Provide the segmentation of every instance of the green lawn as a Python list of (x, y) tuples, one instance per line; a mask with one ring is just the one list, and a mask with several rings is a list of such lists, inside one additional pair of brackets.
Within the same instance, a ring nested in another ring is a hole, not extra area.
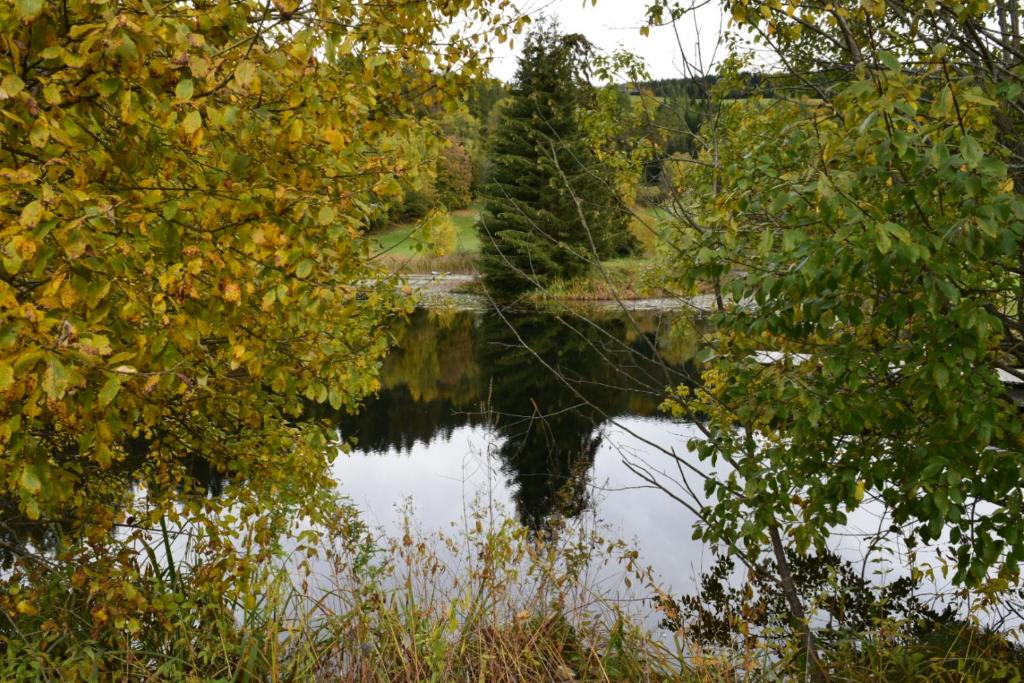
[[(386, 252), (388, 256), (403, 257), (414, 257), (421, 254), (415, 248), (416, 241), (412, 233), (416, 227), (416, 223), (405, 223), (389, 228), (383, 232), (372, 235), (373, 239), (379, 243), (381, 251)], [(480, 246), (479, 238), (475, 229), (476, 220), (479, 213), (479, 207), (475, 205), (467, 209), (452, 212), (451, 216), (457, 228), (455, 254), (475, 254), (479, 252)]]
[[(415, 249), (416, 241), (413, 233), (418, 225), (414, 222), (395, 225), (370, 236), (380, 245), (380, 250), (390, 256), (404, 258), (410, 258), (424, 255)], [(470, 255), (478, 254), (480, 250), (480, 240), (475, 228), (475, 224), (480, 212), (480, 205), (476, 203), (469, 208), (452, 212), (451, 216), (457, 228), (455, 254)], [(639, 208), (638, 215), (642, 222), (640, 225), (635, 224), (631, 227), (643, 246), (644, 255), (649, 257), (655, 254), (656, 233), (668, 214), (663, 209), (651, 208)]]
[[(596, 271), (572, 280), (553, 283), (549, 292), (538, 294), (539, 298), (579, 299), (584, 300), (613, 298), (612, 289), (626, 298), (638, 298), (648, 294), (647, 275), (652, 267), (658, 241), (667, 214), (664, 210), (655, 208), (641, 208), (630, 227), (642, 245), (639, 253), (635, 256), (604, 261), (604, 266), (613, 284), (607, 282), (604, 275)], [(477, 273), (476, 263), (481, 245), (475, 226), (481, 207), (476, 203), (469, 208), (452, 212), (451, 216), (456, 228), (456, 247), (454, 252), (445, 256), (433, 256), (417, 249), (416, 222), (393, 225), (384, 231), (369, 236), (377, 245), (377, 249), (398, 271), (413, 273), (437, 271), (465, 273)]]

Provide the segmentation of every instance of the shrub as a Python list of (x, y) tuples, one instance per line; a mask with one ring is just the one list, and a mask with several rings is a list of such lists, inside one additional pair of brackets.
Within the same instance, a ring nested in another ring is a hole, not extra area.
[(435, 183), (436, 193), (438, 202), (451, 210), (463, 209), (469, 206), (472, 199), (471, 189), (474, 181), (474, 165), (464, 146), (453, 139), (449, 139), (449, 144), (443, 151), (437, 161), (437, 175)]
[(390, 219), (397, 222), (404, 222), (416, 220), (423, 218), (432, 210), (439, 206), (439, 202), (437, 192), (433, 182), (425, 180), (414, 186), (407, 187), (402, 202), (391, 208)]
[(666, 193), (664, 189), (658, 185), (641, 185), (635, 189), (635, 200), (637, 205), (644, 207), (660, 207), (666, 200)]
[(445, 256), (454, 252), (457, 245), (457, 227), (449, 214), (445, 212), (434, 210), (424, 220), (422, 228), (423, 237), (428, 253), (432, 256)]

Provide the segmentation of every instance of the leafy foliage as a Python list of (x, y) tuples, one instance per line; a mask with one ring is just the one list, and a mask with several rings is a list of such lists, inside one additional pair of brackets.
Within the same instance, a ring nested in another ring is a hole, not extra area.
[(464, 146), (456, 140), (450, 139), (448, 145), (441, 153), (437, 161), (437, 177), (435, 187), (440, 202), (450, 210), (463, 209), (469, 206), (472, 200), (471, 189), (474, 182), (474, 173), (473, 162)]
[[(165, 622), (129, 623), (132, 637), (105, 639), (106, 632), (118, 630), (110, 619), (101, 627), (90, 626), (89, 615), (62, 611), (88, 596), (88, 586), (76, 583), (73, 572), (55, 574), (49, 583), (57, 598), (41, 604), (43, 611), (22, 622), (22, 630), (5, 640), (0, 675), (4, 680), (253, 681), (388, 681), (429, 679), (507, 681), (575, 679), (584, 680), (708, 680), (685, 664), (681, 652), (641, 627), (639, 610), (618, 604), (609, 587), (586, 576), (588, 562), (622, 563), (636, 582), (648, 580), (629, 547), (586, 530), (541, 540), (510, 519), (492, 524), (490, 510), (479, 507), (466, 520), (465, 531), (433, 535), (417, 530), (410, 511), (398, 536), (380, 539), (357, 527), (316, 547), (323, 571), (315, 585), (297, 586), (287, 568), (273, 562), (259, 565), (246, 577), (259, 583), (263, 591), (251, 600), (234, 601), (222, 594), (206, 595), (205, 556), (181, 553), (175, 570), (179, 607)], [(55, 640), (51, 633), (54, 619), (70, 618), (78, 637)], [(148, 594), (150, 581), (167, 581), (166, 573), (153, 573), (132, 583)]]
[[(398, 181), (418, 162), (407, 151), (430, 148), (431, 132), (420, 123), (419, 106), (454, 105), (467, 80), (482, 64), (481, 35), (468, 31), (438, 48), (434, 35), (452, 21), (472, 20), (503, 36), (508, 17), (482, 0), (393, 5), (341, 2), (104, 3), (36, 1), (5, 4), (0, 10), (4, 39), (0, 52), (0, 257), (0, 482), (6, 502), (3, 544), (16, 564), (2, 601), (13, 626), (33, 613), (32, 589), (43, 591), (53, 561), (81, 569), (73, 578), (85, 592), (78, 614), (129, 638), (142, 613), (161, 622), (176, 602), (138, 591), (139, 559), (126, 549), (163, 521), (196, 523), (211, 560), (203, 573), (206, 595), (259, 591), (246, 581), (248, 563), (274, 551), (287, 514), (298, 510), (313, 523), (330, 524), (336, 515), (324, 454), (332, 433), (320, 425), (297, 421), (309, 401), (349, 411), (378, 386), (376, 366), (386, 348), (385, 321), (409, 309), (391, 281), (369, 265), (360, 232), (400, 190)], [(196, 464), (240, 483), (215, 501), (190, 473)]]
[[(820, 624), (815, 633), (830, 675), (837, 680), (930, 680), (1005, 681), (1020, 677), (1024, 654), (1018, 644), (1000, 634), (961, 617), (967, 606), (955, 598), (939, 610), (920, 600), (921, 583), (908, 575), (879, 585), (877, 579), (830, 552), (823, 555), (801, 555), (791, 549), (787, 554), (798, 593)], [(766, 559), (745, 570), (745, 581), (739, 582), (736, 562), (729, 556), (719, 556), (712, 568), (701, 575), (699, 591), (676, 598), (661, 596), (659, 608), (665, 616), (660, 627), (686, 634), (695, 647), (708, 651), (770, 652), (776, 675), (788, 678), (801, 675), (798, 663), (792, 660), (793, 648), (789, 638), (790, 610), (777, 587), (775, 562)]]
[[(802, 550), (822, 546), (830, 526), (845, 523), (850, 511), (871, 500), (889, 515), (893, 531), (945, 547), (957, 580), (978, 585), (998, 574), (999, 582), (1016, 579), (1024, 547), (1017, 520), (1023, 502), (1020, 411), (1002, 380), (1023, 365), (1021, 249), (1024, 227), (1019, 171), (1021, 67), (1019, 53), (1003, 53), (997, 63), (976, 57), (1017, 39), (997, 5), (849, 3), (806, 3), (798, 7), (756, 2), (729, 3), (734, 21), (785, 58), (794, 78), (804, 69), (830, 69), (826, 88), (810, 80), (815, 96), (737, 105), (742, 118), (703, 151), (705, 182), (679, 229), (682, 283), (721, 282), (734, 304), (714, 317), (721, 334), (703, 391), (679, 403), (710, 416), (706, 437), (691, 444), (706, 460), (727, 462), (735, 472), (706, 488), (713, 497), (704, 538), (757, 547), (782, 527)], [(778, 352), (771, 363), (758, 352)]]

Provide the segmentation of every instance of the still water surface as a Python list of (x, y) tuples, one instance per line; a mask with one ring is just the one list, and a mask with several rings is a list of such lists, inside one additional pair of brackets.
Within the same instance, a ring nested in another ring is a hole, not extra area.
[[(556, 519), (598, 526), (605, 537), (631, 542), (660, 585), (674, 594), (693, 591), (714, 561), (710, 548), (691, 538), (695, 516), (667, 493), (647, 485), (635, 471), (644, 470), (692, 505), (704, 482), (691, 476), (688, 490), (680, 487), (681, 473), (668, 450), (698, 470), (708, 470), (685, 446), (700, 433), (695, 425), (672, 420), (658, 409), (668, 386), (693, 385), (699, 374), (693, 362), (702, 341), (699, 325), (678, 312), (650, 311), (582, 316), (528, 311), (420, 309), (396, 332), (395, 348), (382, 367), (382, 389), (357, 416), (340, 417), (339, 436), (356, 442), (355, 449), (335, 461), (334, 474), (342, 491), (361, 509), (367, 521), (388, 533), (399, 533), (409, 512), (424, 533), (461, 527), (473, 506), (496, 506), (515, 516), (527, 527), (540, 530)], [(844, 527), (832, 530), (831, 550), (858, 566), (879, 547), (872, 537), (887, 524), (879, 506), (867, 504), (852, 513)], [(903, 572), (905, 549), (899, 544), (886, 547), (886, 569), (873, 578), (882, 583)]]
[(351, 453), (336, 460), (335, 474), (342, 491), (352, 498), (369, 521), (390, 532), (398, 531), (409, 504), (420, 527), (427, 532), (461, 525), (471, 505), (496, 505), (517, 516), (524, 525), (537, 530), (560, 518), (599, 524), (607, 535), (632, 542), (665, 586), (688, 588), (706, 563), (707, 548), (691, 539), (693, 515), (664, 493), (646, 486), (630, 468), (643, 467), (666, 471), (672, 463), (659, 447), (682, 453), (696, 428), (667, 419), (659, 409), (666, 387), (691, 382), (696, 375), (692, 362), (700, 338), (693, 326), (679, 323), (678, 314), (655, 312), (580, 317), (528, 311), (519, 313), (419, 309), (396, 335), (396, 347), (382, 369), (383, 390), (356, 416), (341, 419), (340, 435), (357, 443)]

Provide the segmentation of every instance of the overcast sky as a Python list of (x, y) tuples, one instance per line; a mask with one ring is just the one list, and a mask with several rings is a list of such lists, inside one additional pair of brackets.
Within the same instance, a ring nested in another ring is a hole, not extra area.
[[(714, 2), (699, 10), (691, 17), (684, 18), (678, 25), (679, 41), (671, 27), (652, 28), (649, 37), (643, 37), (638, 30), (645, 24), (646, 0), (599, 0), (594, 7), (589, 0), (520, 0), (517, 5), (534, 17), (546, 14), (557, 18), (563, 31), (569, 33), (582, 33), (601, 50), (609, 52), (622, 48), (641, 56), (653, 78), (671, 78), (687, 75), (680, 54), (680, 42), (690, 62), (696, 62), (699, 56), (706, 66), (715, 56), (719, 61), (724, 55), (724, 47), (715, 49), (719, 34), (725, 27), (719, 6)], [(520, 41), (517, 39), (514, 51), (499, 45), (492, 68), (493, 75), (507, 81), (514, 76)]]

